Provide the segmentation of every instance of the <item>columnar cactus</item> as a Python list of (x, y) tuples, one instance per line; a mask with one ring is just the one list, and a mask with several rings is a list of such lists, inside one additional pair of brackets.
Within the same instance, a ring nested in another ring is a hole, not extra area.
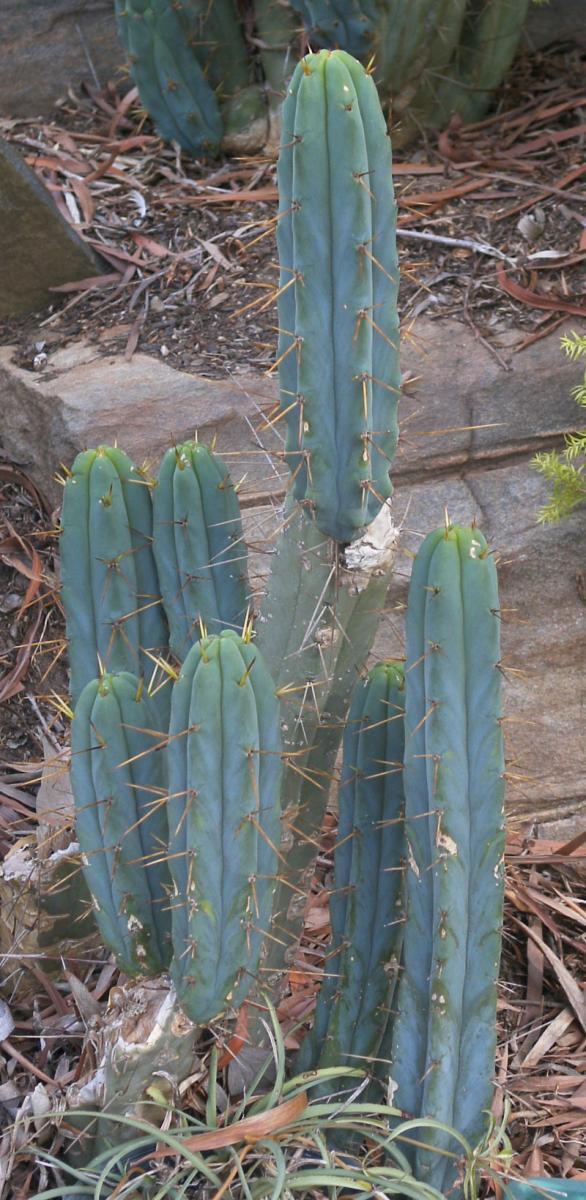
[(320, 531), (341, 542), (351, 542), (371, 523), (390, 494), (389, 468), (397, 441), (396, 411), (400, 385), (397, 305), (398, 271), (395, 236), (396, 214), (391, 172), (391, 149), (374, 82), (357, 61), (340, 51), (306, 55), (295, 71), (283, 110), (282, 137), (278, 170), (279, 192), (278, 244), (280, 265), (278, 358), (282, 412), (287, 415), (287, 459), (295, 477), (294, 494), (314, 516)]
[(217, 100), (193, 51), (186, 40), (185, 31), (175, 4), (168, 0), (116, 0), (116, 11), (120, 38), (129, 56), (131, 68), (142, 102), (165, 140), (176, 141), (193, 155), (217, 152), (221, 140), (223, 127)]
[(304, 1040), (296, 1065), (301, 1069), (340, 1065), (355, 1066), (357, 1062), (376, 1057), (388, 1020), (398, 975), (403, 927), (403, 772), (405, 679), (401, 663), (390, 661), (379, 664), (355, 687), (344, 737), (343, 765), (339, 797), (339, 823), (334, 858), (334, 881), (330, 901), (332, 944), (325, 958), (325, 977), (320, 991), (313, 1030)]
[(171, 974), (182, 1006), (193, 1021), (204, 1022), (219, 1015), (238, 996), (241, 1000), (255, 978), (259, 963), (262, 939), (268, 928), (280, 836), (279, 788), (281, 775), (279, 708), (273, 683), (260, 654), (252, 644), (227, 629), (217, 637), (204, 637), (190, 650), (173, 691), (169, 746), (169, 863), (174, 885), (172, 905), (173, 955)]
[[(78, 454), (65, 483), (61, 523), (62, 529), (60, 544), (63, 606), (65, 610), (71, 674), (71, 697), (75, 705), (83, 688), (102, 671), (111, 672), (128, 671), (149, 680), (153, 672), (153, 656), (161, 654), (167, 646), (168, 633), (159, 593), (159, 584), (152, 548), (152, 512), (150, 483), (121, 449), (103, 446)], [(160, 703), (165, 705), (166, 693), (160, 695)]]
[(163, 136), (195, 154), (215, 153), (219, 144), (229, 153), (275, 152), (278, 141), (279, 107), (303, 40), (315, 48), (346, 51), (370, 66), (398, 145), (404, 144), (422, 131), (443, 127), (454, 112), (470, 122), (486, 111), (515, 54), (530, 0), (240, 0), (116, 0), (119, 30), (142, 101)]
[[(448, 526), (427, 537), (414, 564), (407, 614), (407, 665), (381, 664), (356, 688), (347, 724), (351, 690), (363, 673), (387, 593), (396, 536), (388, 504), (399, 385), (395, 216), (388, 140), (372, 79), (346, 52), (308, 54), (296, 71), (286, 103), (280, 165), (280, 386), (292, 482), (256, 634), (245, 616), (248, 594), (238, 498), (219, 459), (195, 442), (169, 450), (154, 488), (121, 451), (103, 447), (79, 456), (65, 489), (62, 544), (63, 592), (72, 662), (74, 788), (78, 835), (104, 941), (130, 976), (169, 969), (172, 985), (157, 1036), (128, 1085), (134, 1111), (170, 1033), (177, 1039), (176, 996), (190, 1023), (206, 1024), (240, 1004), (252, 988), (280, 987), (295, 956), (308, 883), (342, 733), (344, 754), (332, 914), (332, 953), (313, 1031), (301, 1055), (302, 1064), (388, 1058), (400, 1108), (457, 1129), (472, 1143), (478, 1139), (490, 1100), (495, 1041), (495, 991), (502, 905), (503, 769), (499, 682), (499, 614), (494, 561), (479, 531)], [(446, 1132), (426, 1129), (413, 1158), (417, 1177), (441, 1193), (455, 1184)], [(170, 649), (182, 663), (171, 690), (142, 683)], [(139, 11), (157, 32), (164, 5), (143, 0)], [(399, 987), (394, 988), (402, 932), (404, 940)], [(165, 717), (165, 698), (172, 689), (171, 718)], [(117, 1076), (104, 1068), (108, 1088)]]
[[(407, 913), (402, 971), (392, 1035), (391, 1078), (398, 1084), (395, 1101), (407, 1113), (432, 1117), (459, 1130), (473, 1145), (479, 1139), (491, 1100), (496, 1038), (496, 985), (499, 962), (503, 895), (503, 760), (499, 660), (499, 605), (495, 563), (479, 530), (448, 526), (427, 536), (414, 562), (407, 611), (407, 637), (404, 788), (405, 792), (407, 853)], [(448, 1159), (432, 1150), (446, 1145), (446, 1135), (428, 1129), (418, 1135), (431, 1148), (415, 1152), (416, 1175), (441, 1191), (453, 1181)]]
[(75, 822), (86, 882), (93, 899), (95, 917), (105, 943), (114, 953), (121, 968), (131, 976), (154, 975), (167, 967), (171, 958), (169, 895), (171, 882), (166, 860), (168, 837), (162, 749), (157, 735), (154, 709), (137, 677), (125, 672), (114, 675), (108, 673), (86, 685), (77, 704), (72, 729), (72, 783), (75, 800)]
[(218, 102), (223, 128), (223, 148), (236, 152), (253, 151), (263, 144), (266, 133), (266, 111), (261, 87), (254, 79), (254, 65), (249, 55), (238, 7), (234, 0), (174, 0), (172, 7), (180, 22), (187, 47), (191, 50)]
[(241, 629), (246, 615), (248, 601), (247, 558), (238, 499), (229, 475), (221, 460), (202, 443), (187, 442), (167, 451), (162, 461), (153, 495), (153, 548), (160, 581), (162, 598), (169, 624), (171, 650), (182, 661), (193, 643), (199, 638), (202, 624), (210, 634), (218, 633), (224, 628)]

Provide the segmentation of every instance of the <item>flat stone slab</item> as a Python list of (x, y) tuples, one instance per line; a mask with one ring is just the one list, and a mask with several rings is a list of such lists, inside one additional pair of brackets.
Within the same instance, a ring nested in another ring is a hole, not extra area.
[(50, 289), (61, 284), (94, 276), (103, 272), (104, 266), (58, 211), (49, 193), (13, 146), (0, 138), (0, 316), (11, 316), (33, 311), (54, 302), (56, 297)]
[(86, 343), (69, 346), (50, 357), (47, 371), (38, 373), (15, 366), (11, 347), (0, 348), (0, 441), (8, 456), (31, 471), (38, 485), (53, 503), (61, 503), (61, 490), (54, 477), (62, 464), (69, 466), (79, 451), (100, 444), (119, 443), (139, 465), (146, 461), (154, 470), (168, 446), (198, 436), (209, 445), (213, 440), (225, 460), (235, 481), (245, 477), (241, 494), (248, 505), (284, 489), (287, 472), (270, 458), (267, 449), (279, 450), (280, 440), (267, 429), (259, 435), (255, 430), (264, 424), (263, 414), (275, 402), (276, 382), (243, 375), (225, 383), (177, 371), (153, 357), (138, 353), (128, 362), (121, 357), (107, 358)]
[[(210, 380), (175, 370), (162, 361), (139, 352), (128, 363), (121, 356), (105, 357), (89, 343), (76, 343), (49, 356), (47, 367), (39, 373), (16, 366), (12, 348), (0, 349), (0, 439), (6, 454), (25, 467), (33, 467), (38, 485), (57, 503), (60, 492), (53, 479), (61, 463), (70, 463), (78, 452), (90, 446), (118, 439), (135, 461), (157, 460), (171, 443), (193, 437), (196, 429), (204, 441), (215, 437), (235, 479), (246, 476), (241, 495), (247, 504), (282, 493), (288, 474), (281, 464), (272, 463), (264, 450), (280, 451), (283, 447), (283, 425), (268, 429), (265, 418), (278, 396), (275, 376), (236, 374), (228, 381)], [(455, 321), (419, 319), (415, 328), (415, 339), (403, 342), (402, 365), (416, 383), (408, 385), (400, 407), (400, 442), (392, 473), (395, 482), (455, 473), (471, 463), (496, 464), (552, 446), (563, 432), (576, 428), (578, 412), (569, 392), (577, 379), (576, 367), (559, 352), (559, 336), (538, 342), (519, 355), (510, 355), (511, 369), (507, 372), (465, 326)]]

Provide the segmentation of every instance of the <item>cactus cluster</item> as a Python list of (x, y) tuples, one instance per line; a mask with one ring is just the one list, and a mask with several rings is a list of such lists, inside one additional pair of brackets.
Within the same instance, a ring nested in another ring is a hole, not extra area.
[(220, 145), (229, 152), (242, 153), (276, 149), (279, 108), (302, 43), (318, 48), (343, 50), (372, 67), (383, 105), (402, 144), (425, 129), (442, 128), (456, 112), (466, 121), (477, 120), (485, 111), (514, 59), (530, 0), (246, 0), (238, 5), (234, 0), (116, 0), (118, 28), (141, 99), (164, 139), (175, 140), (191, 154), (217, 153)]
[[(77, 834), (103, 940), (131, 978), (168, 971), (183, 1012), (199, 1025), (239, 1006), (253, 988), (282, 986), (296, 942), (338, 749), (344, 742), (331, 911), (332, 939), (312, 1031), (300, 1050), (303, 1068), (376, 1060), (379, 1074), (395, 1082), (400, 1109), (438, 1122), (423, 1132), (412, 1156), (415, 1175), (429, 1187), (459, 1195), (446, 1126), (478, 1140), (491, 1096), (502, 900), (503, 770), (499, 675), (499, 607), (494, 560), (480, 531), (446, 524), (425, 539), (414, 563), (408, 601), (406, 659), (365, 669), (390, 580), (389, 463), (395, 447), (398, 388), (395, 226), (388, 142), (374, 85), (363, 68), (343, 51), (308, 55), (296, 69), (286, 107), (280, 170), (281, 340), (278, 359), (292, 481), (261, 612), (252, 615), (244, 538), (236, 490), (216, 453), (192, 441), (170, 449), (152, 480), (117, 449), (103, 447), (80, 454), (64, 485), (62, 569), (75, 709), (72, 742)], [(370, 555), (383, 524), (383, 553), (373, 566), (355, 568), (365, 527)]]

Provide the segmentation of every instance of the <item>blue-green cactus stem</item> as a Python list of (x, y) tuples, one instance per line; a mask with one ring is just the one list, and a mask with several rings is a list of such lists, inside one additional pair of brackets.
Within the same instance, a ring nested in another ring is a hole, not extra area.
[[(103, 670), (110, 672), (129, 671), (150, 681), (154, 670), (153, 658), (165, 652), (169, 636), (159, 593), (159, 584), (152, 548), (152, 510), (150, 482), (121, 449), (104, 446), (78, 454), (65, 485), (62, 511), (60, 547), (63, 607), (65, 611), (71, 673), (71, 693), (74, 706), (83, 688)], [(165, 728), (169, 689), (164, 687), (157, 694), (159, 729)]]
[(202, 626), (210, 633), (218, 633), (225, 627), (241, 630), (248, 604), (247, 555), (237, 494), (224, 464), (211, 450), (197, 442), (187, 442), (167, 451), (162, 461), (154, 494), (154, 552), (160, 578), (162, 597), (169, 624), (171, 649), (181, 661), (200, 635)]
[(136, 676), (124, 672), (114, 675), (108, 673), (86, 685), (77, 703), (72, 728), (72, 784), (75, 802), (75, 828), (81, 851), (85, 879), (93, 899), (95, 916), (106, 946), (113, 952), (121, 969), (131, 976), (155, 975), (168, 966), (170, 959), (170, 879), (167, 863), (167, 826), (163, 758), (153, 707)]
[(259, 45), (259, 56), (264, 76), (268, 118), (268, 133), (265, 152), (273, 156), (277, 155), (280, 139), (281, 111), (286, 89), (298, 61), (297, 45), (299, 41), (299, 21), (292, 9), (282, 0), (255, 0), (254, 10), (256, 31)]
[(280, 836), (279, 788), (281, 771), (279, 706), (272, 681), (259, 651), (228, 629), (217, 637), (204, 637), (190, 650), (174, 688), (168, 755), (169, 783), (169, 863), (174, 883), (172, 906), (174, 957), (170, 971), (181, 1003), (190, 1019), (204, 1023), (219, 1015), (237, 998), (241, 1000), (258, 973), (262, 939), (268, 931)]
[(392, 185), (390, 145), (374, 82), (361, 65), (342, 51), (306, 55), (296, 69), (284, 104), (279, 174), (278, 244), (280, 264), (279, 335), (278, 354), (282, 411), (287, 413), (287, 457), (295, 479), (295, 496), (306, 505), (321, 531), (340, 542), (352, 541), (370, 524), (391, 493), (389, 470), (397, 439), (396, 412), (400, 386), (397, 304), (398, 270), (395, 239), (396, 211)]
[(519, 44), (519, 40), (529, 7), (529, 0), (469, 0), (460, 41), (448, 74), (452, 79), (443, 79), (433, 88), (435, 104), (434, 124), (447, 122), (453, 113), (457, 112), (465, 123), (478, 120), (488, 108), (494, 94), (511, 66)]
[(323, 536), (301, 507), (290, 501), (285, 511), (284, 528), (277, 543), (269, 583), (257, 627), (257, 641), (275, 678), (282, 704), (285, 769), (282, 789), (284, 862), (280, 864), (279, 879), (273, 910), (273, 937), (267, 945), (267, 985), (278, 988), (295, 957), (312, 867), (346, 720), (351, 692), (368, 659), (384, 605), (392, 572), (392, 553), (366, 578), (341, 567), (334, 542)]
[[(479, 530), (448, 526), (428, 536), (416, 557), (409, 593), (407, 627), (405, 790), (407, 851), (407, 915), (403, 965), (393, 1037), (392, 1079), (398, 1084), (396, 1100), (401, 1109), (455, 1126), (473, 1145), (479, 1141), (491, 1101), (496, 1039), (496, 985), (499, 963), (503, 889), (503, 769), (499, 659), (499, 605), (495, 563)], [(444, 1135), (425, 1130), (421, 1135), (431, 1148), (415, 1152), (416, 1175), (441, 1191), (453, 1183), (453, 1171), (432, 1148), (449, 1144)]]
[(236, 0), (174, 0), (174, 9), (181, 25), (186, 44), (193, 53), (218, 101), (224, 127), (223, 146), (235, 137), (245, 139), (240, 149), (252, 151), (262, 146), (267, 126), (266, 110), (261, 87), (253, 78), (253, 62), (249, 54)]
[(182, 148), (195, 156), (217, 152), (222, 137), (223, 125), (217, 100), (192, 49), (187, 42), (179, 15), (172, 0), (116, 0), (116, 13), (121, 41), (129, 56), (132, 73), (143, 105), (153, 120), (162, 138), (168, 141), (177, 141)]
[(339, 826), (334, 858), (334, 883), (330, 901), (332, 944), (325, 963), (326, 975), (319, 996), (313, 1030), (302, 1045), (298, 1066), (303, 1069), (335, 1065), (366, 1066), (376, 1057), (387, 1023), (398, 973), (403, 927), (403, 829), (404, 675), (401, 663), (390, 661), (378, 665), (355, 687), (344, 737), (343, 765), (339, 799)]
[(293, 7), (301, 14), (309, 41), (313, 46), (322, 46), (328, 49), (339, 48), (360, 59), (368, 53), (373, 35), (373, 27), (376, 23), (377, 5), (368, 0), (364, 3), (359, 0), (294, 0)]

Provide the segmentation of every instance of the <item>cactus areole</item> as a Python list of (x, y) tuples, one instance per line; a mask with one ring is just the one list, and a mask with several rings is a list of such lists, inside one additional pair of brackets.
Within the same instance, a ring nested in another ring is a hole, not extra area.
[(371, 523), (391, 493), (389, 469), (397, 441), (396, 412), (400, 386), (397, 298), (396, 209), (392, 184), (390, 143), (374, 82), (362, 66), (344, 51), (324, 51), (306, 56), (296, 68), (283, 109), (281, 148), (278, 168), (279, 198), (278, 244), (280, 265), (278, 362), (281, 410), (287, 422), (286, 458), (293, 473), (295, 496), (311, 511), (321, 532), (341, 542), (353, 541)]

